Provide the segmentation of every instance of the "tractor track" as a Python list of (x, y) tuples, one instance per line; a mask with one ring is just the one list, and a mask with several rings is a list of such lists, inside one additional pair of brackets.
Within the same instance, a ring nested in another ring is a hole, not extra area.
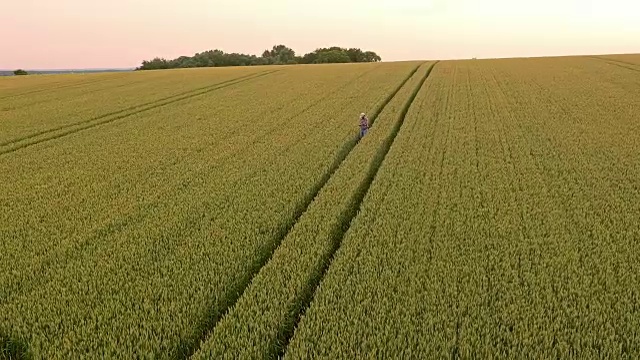
[(636, 66), (640, 67), (640, 64), (626, 61), (620, 60), (618, 59), (608, 58), (597, 56), (593, 56), (596, 58), (607, 61), (611, 61), (623, 64), (629, 65)]
[(136, 109), (157, 104), (162, 102), (180, 97), (186, 96), (193, 93), (200, 92), (213, 89), (229, 83), (241, 80), (261, 74), (261, 73), (247, 75), (217, 83), (197, 88), (180, 93), (165, 97), (152, 101), (140, 104), (132, 105), (123, 109), (96, 116), (88, 119), (43, 130), (36, 132), (17, 138), (0, 142), (0, 148), (4, 146), (13, 144), (46, 134), (70, 128), (109, 117), (123, 114), (129, 112), (136, 113)]
[[(141, 221), (145, 216), (141, 215), (141, 210), (137, 209), (126, 214), (124, 219), (117, 218), (96, 230), (96, 234), (92, 235), (88, 239), (66, 251), (60, 258), (68, 262), (75, 261), (84, 251), (85, 246), (97, 239), (103, 238), (109, 234), (115, 233), (120, 231), (126, 227), (135, 225)], [(237, 154), (253, 146), (258, 142), (282, 128), (282, 124), (288, 122), (305, 113), (325, 100), (369, 73), (377, 69), (377, 67), (356, 76), (341, 86), (324, 95), (319, 99), (314, 101), (302, 110), (293, 115), (288, 117), (263, 134), (259, 135), (256, 139), (246, 144), (241, 148), (234, 152), (225, 156), (225, 163), (231, 159)], [(15, 296), (31, 292), (34, 287), (41, 286), (50, 280), (44, 280), (32, 284), (30, 279), (29, 285), (21, 283), (19, 292), (5, 296), (0, 295), (0, 304), (10, 301)], [(156, 206), (148, 205), (150, 210)], [(44, 269), (48, 266), (45, 261)], [(38, 280), (42, 280), (42, 275)]]
[(65, 84), (64, 82), (58, 82), (50, 84), (51, 86), (35, 90), (33, 90), (15, 94), (11, 94), (0, 97), (0, 100), (28, 95), (39, 94), (37, 93), (56, 91), (61, 89), (77, 87), (93, 84), (111, 81), (118, 80), (126, 77), (126, 75), (122, 75), (101, 79), (96, 79), (69, 84)]
[(282, 70), (272, 70), (237, 78), (213, 85), (168, 97), (144, 104), (134, 106), (87, 120), (66, 125), (29, 135), (29, 136), (5, 142), (0, 144), (0, 156), (31, 146), (70, 135), (75, 133), (119, 120), (154, 109), (181, 101), (191, 99), (221, 89), (268, 75)]
[[(329, 169), (316, 183), (304, 199), (304, 201), (296, 207), (295, 214), (292, 221), (288, 225), (285, 231), (280, 233), (271, 252), (257, 263), (247, 278), (240, 287), (240, 291), (235, 292), (233, 296), (223, 305), (223, 310), (218, 312), (218, 315), (206, 321), (206, 326), (203, 326), (204, 330), (197, 339), (178, 351), (177, 358), (183, 359), (192, 357), (199, 349), (202, 343), (212, 331), (218, 323), (238, 301), (250, 285), (254, 278), (271, 259), (285, 238), (292, 230), (320, 192), (325, 186), (347, 157), (359, 142), (358, 138), (354, 137), (342, 146)], [(406, 77), (373, 112), (370, 121), (372, 127), (378, 117), (384, 109), (418, 70), (422, 63), (413, 68)]]
[[(138, 85), (147, 83), (147, 79), (137, 79), (136, 81), (132, 81), (125, 83), (121, 83), (117, 85), (112, 85), (104, 87), (96, 88), (88, 90), (82, 92), (82, 96), (103, 92), (107, 92), (113, 90), (128, 87), (133, 87)], [(35, 100), (31, 102), (26, 102), (23, 104), (10, 106), (11, 110), (17, 110), (26, 109), (42, 104), (46, 104), (59, 101), (61, 99), (54, 97)]]
[[(606, 63), (612, 65), (627, 69), (640, 72), (640, 65), (613, 59), (599, 57), (597, 56), (591, 56), (588, 58), (596, 59)], [(629, 67), (631, 66), (639, 66), (639, 68)]]
[[(364, 181), (353, 195), (351, 201), (351, 206), (343, 215), (341, 222), (343, 226), (335, 235), (333, 246), (318, 276), (311, 285), (312, 290), (304, 300), (302, 304), (300, 312), (288, 330), (282, 343), (277, 358), (281, 358), (285, 353), (300, 321), (308, 309), (316, 295), (319, 285), (325, 277), (328, 270), (331, 265), (340, 246), (353, 221), (361, 209), (362, 204), (381, 167), (403, 126), (407, 115), (415, 100), (418, 94), (423, 87), (438, 62), (436, 61), (430, 67), (411, 94), (400, 113), (398, 119), (391, 132), (379, 148), (373, 161), (370, 165), (368, 171), (367, 176)], [(416, 72), (414, 71), (407, 80)]]

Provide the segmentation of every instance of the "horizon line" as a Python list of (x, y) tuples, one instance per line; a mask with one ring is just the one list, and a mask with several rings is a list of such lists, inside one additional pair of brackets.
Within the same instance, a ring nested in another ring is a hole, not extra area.
[[(589, 53), (562, 55), (541, 55), (523, 56), (495, 57), (470, 57), (460, 58), (438, 59), (409, 59), (382, 61), (380, 62), (394, 62), (417, 61), (444, 61), (477, 60), (519, 59), (542, 58), (574, 57), (613, 55), (633, 55), (640, 54), (640, 52), (627, 52), (625, 53)], [(12, 72), (19, 69), (27, 71), (31, 71), (35, 72), (40, 71), (102, 71), (111, 70), (128, 71), (137, 69), (137, 65), (132, 67), (104, 67), (82, 68), (66, 68), (44, 69), (43, 68), (37, 69), (22, 68), (12, 69), (0, 69), (0, 72)]]

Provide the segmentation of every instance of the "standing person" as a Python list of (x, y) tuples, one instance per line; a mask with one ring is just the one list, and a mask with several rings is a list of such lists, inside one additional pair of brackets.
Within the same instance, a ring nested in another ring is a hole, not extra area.
[(359, 123), (360, 129), (360, 138), (362, 138), (366, 134), (369, 127), (369, 121), (365, 113), (361, 113), (360, 116), (360, 125)]

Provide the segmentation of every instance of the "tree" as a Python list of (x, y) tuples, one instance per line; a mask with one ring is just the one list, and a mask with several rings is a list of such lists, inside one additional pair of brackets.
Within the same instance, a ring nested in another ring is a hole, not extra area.
[(381, 57), (374, 52), (371, 51), (367, 51), (363, 53), (364, 58), (363, 62), (377, 62), (381, 61)]
[(371, 51), (364, 52), (358, 48), (343, 48), (335, 46), (327, 48), (319, 48), (314, 51), (303, 56), (297, 56), (294, 50), (284, 45), (275, 45), (270, 49), (264, 51), (261, 56), (243, 54), (239, 53), (226, 53), (221, 50), (210, 50), (190, 56), (181, 56), (172, 60), (157, 57), (149, 61), (145, 60), (137, 70), (146, 70), (180, 68), (207, 67), (240, 66), (273, 65), (278, 64), (305, 64), (328, 63), (369, 62), (382, 61), (378, 55)]
[(350, 48), (345, 52), (347, 53), (349, 57), (351, 62), (364, 62), (365, 59), (364, 54), (362, 50), (358, 48)]
[(149, 70), (166, 69), (170, 68), (170, 64), (169, 63), (166, 59), (157, 57), (152, 60), (148, 61), (143, 61), (142, 66), (138, 69), (143, 70)]
[(374, 62), (381, 61), (381, 59), (376, 53), (368, 51), (364, 52), (358, 48), (343, 48), (335, 46), (327, 48), (319, 48), (312, 52), (304, 55), (300, 60), (299, 63), (309, 64), (316, 63), (339, 63), (350, 62), (354, 63), (365, 62)]
[(316, 63), (317, 57), (317, 52), (314, 51), (306, 54), (303, 56), (298, 58), (298, 62), (301, 64), (312, 64)]
[(351, 62), (351, 60), (345, 51), (337, 50), (332, 50), (328, 51), (324, 51), (318, 54), (316, 61), (316, 63), (347, 63)]
[(269, 50), (265, 50), (263, 53), (261, 58), (264, 63), (268, 65), (273, 64), (273, 59)]
[(191, 57), (185, 56), (181, 56), (171, 61), (170, 60), (168, 64), (170, 68), (184, 68), (195, 67), (195, 63), (193, 61)]
[(28, 72), (22, 69), (19, 69), (14, 71), (14, 75), (19, 76), (24, 75), (28, 75)]
[(295, 51), (290, 48), (284, 45), (277, 45), (272, 47), (272, 50), (264, 50), (262, 57), (269, 59), (269, 64), (287, 64), (296, 63)]

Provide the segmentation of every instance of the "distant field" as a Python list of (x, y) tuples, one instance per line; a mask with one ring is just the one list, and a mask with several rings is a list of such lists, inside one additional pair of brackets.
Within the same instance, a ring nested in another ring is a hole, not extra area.
[[(585, 57), (195, 69), (144, 72), (0, 78), (0, 359), (23, 355), (38, 359), (101, 358), (419, 358), (520, 357), (543, 358), (637, 358), (640, 354), (640, 172), (640, 54)], [(367, 112), (373, 124), (368, 136), (358, 141), (357, 115)]]
[(628, 55), (613, 55), (601, 56), (601, 58), (606, 59), (613, 60), (618, 62), (631, 64), (634, 65), (640, 65), (640, 54), (630, 54)]

